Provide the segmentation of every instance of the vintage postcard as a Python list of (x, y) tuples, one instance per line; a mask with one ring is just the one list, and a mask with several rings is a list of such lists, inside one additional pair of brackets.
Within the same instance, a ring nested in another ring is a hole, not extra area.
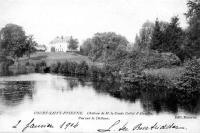
[(200, 133), (200, 0), (0, 0), (0, 133)]

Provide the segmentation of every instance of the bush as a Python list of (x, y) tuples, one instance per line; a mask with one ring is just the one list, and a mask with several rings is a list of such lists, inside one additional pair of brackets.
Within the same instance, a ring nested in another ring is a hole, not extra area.
[(44, 72), (44, 70), (45, 70), (47, 66), (45, 61), (40, 61), (42, 62), (37, 63), (35, 67), (35, 72)]
[(62, 63), (58, 62), (57, 64), (54, 64), (50, 66), (51, 72), (56, 73), (60, 73), (66, 75), (87, 75), (88, 73), (89, 68), (88, 64), (84, 61), (79, 64), (80, 63), (65, 61), (67, 62)]
[(85, 61), (81, 62), (81, 63), (77, 65), (76, 69), (76, 73), (78, 73), (80, 75), (87, 75), (88, 73), (89, 67), (87, 63), (85, 62), (87, 61)]
[(141, 86), (142, 86), (147, 89), (147, 88), (150, 89), (173, 89), (175, 86), (173, 82), (169, 79), (164, 76), (147, 75), (145, 75), (143, 79), (144, 79), (142, 83), (141, 81)]
[(59, 62), (56, 63), (58, 64), (54, 64), (50, 66), (50, 72), (54, 73), (58, 73), (59, 71), (59, 70), (61, 63)]
[(84, 61), (80, 63), (65, 61), (67, 62), (54, 64), (50, 66), (50, 69), (52, 73), (59, 73), (64, 75), (79, 76), (89, 76), (94, 80), (109, 80), (109, 81), (114, 79), (113, 70), (112, 66), (106, 65), (102, 68), (95, 66), (91, 66), (89, 67), (87, 63)]
[(181, 89), (193, 91), (198, 90), (199, 92), (200, 88), (200, 63), (195, 59), (193, 59), (188, 61), (184, 64), (185, 70), (180, 78), (179, 77), (179, 82), (177, 84), (179, 89)]
[(127, 58), (124, 62), (121, 68), (122, 68), (121, 70), (125, 73), (129, 71), (136, 71), (140, 72), (144, 70), (145, 69), (154, 69), (165, 68), (169, 68), (175, 66), (180, 65), (180, 59), (175, 55), (171, 53), (157, 53), (153, 51), (149, 51), (149, 53), (146, 53), (138, 51), (133, 51)]

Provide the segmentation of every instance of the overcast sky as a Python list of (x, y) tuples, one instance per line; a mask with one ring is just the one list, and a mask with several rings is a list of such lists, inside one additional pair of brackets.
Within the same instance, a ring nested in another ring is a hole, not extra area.
[(71, 35), (77, 38), (81, 41), (89, 37), (92, 37), (94, 33), (99, 32), (105, 32), (112, 31), (122, 35), (126, 37), (130, 42), (134, 42), (135, 35), (138, 33), (141, 26), (147, 19), (154, 22), (157, 17), (160, 20), (169, 21), (172, 16), (178, 15), (180, 18), (180, 23), (182, 27), (186, 27), (186, 22), (185, 18), (183, 14), (187, 11), (186, 0), (0, 0), (0, 29), (8, 23), (14, 23), (22, 26), (27, 34), (32, 34), (39, 43), (48, 44), (54, 37), (62, 35), (66, 36)]

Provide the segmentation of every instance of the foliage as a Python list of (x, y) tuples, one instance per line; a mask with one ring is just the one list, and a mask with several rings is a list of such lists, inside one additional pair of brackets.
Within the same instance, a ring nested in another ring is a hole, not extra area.
[(1, 47), (3, 51), (6, 56), (12, 56), (14, 58), (23, 56), (23, 54), (24, 54), (26, 50), (25, 46), (26, 38), (24, 30), (20, 26), (13, 24), (8, 24), (3, 28), (1, 30)]
[(189, 26), (187, 30), (187, 37), (188, 37), (186, 49), (188, 49), (190, 53), (192, 56), (196, 56), (200, 57), (200, 44), (199, 46), (200, 40), (200, 1), (198, 0), (190, 0), (187, 2), (188, 10), (186, 14), (186, 17), (188, 21)]
[(46, 68), (46, 66), (47, 66), (45, 61), (42, 61), (38, 63), (35, 65), (35, 72), (44, 72)]
[(34, 47), (36, 44), (35, 40), (34, 42), (32, 36), (27, 36), (26, 37), (25, 32), (22, 27), (14, 24), (8, 24), (3, 28), (2, 28), (0, 32), (1, 38), (1, 49), (4, 55), (7, 56), (14, 58), (12, 59), (17, 59), (25, 54), (29, 54), (33, 52), (34, 51)]
[(33, 40), (33, 36), (27, 36), (26, 43), (25, 42), (26, 47), (25, 45), (26, 51), (27, 52), (25, 52), (28, 57), (30, 58), (30, 54), (36, 52), (36, 50), (35, 46), (39, 45)]
[(141, 29), (140, 30), (139, 37), (137, 34), (135, 40), (135, 45), (137, 45), (138, 49), (141, 50), (147, 50), (151, 47), (150, 46), (151, 41), (154, 28), (154, 24), (148, 21), (143, 24)]
[(156, 19), (155, 26), (151, 42), (151, 49), (156, 50), (159, 52), (170, 52), (175, 54), (183, 61), (184, 59), (189, 57), (188, 54), (187, 50), (184, 47), (184, 43), (186, 36), (184, 32), (180, 26), (179, 25), (179, 18), (176, 16), (171, 18), (171, 22), (170, 23), (160, 22), (157, 20)]
[(126, 49), (128, 42), (126, 38), (113, 32), (105, 32), (103, 33), (96, 33), (91, 39), (87, 39), (83, 45), (82, 48), (82, 53), (84, 53), (90, 57), (93, 61), (95, 60), (99, 60), (105, 62), (109, 61), (107, 60), (112, 60), (116, 59), (122, 55)]
[(178, 67), (167, 68), (151, 69), (146, 69), (142, 72), (145, 73), (147, 75), (151, 75), (160, 77), (164, 77), (174, 82), (177, 82), (177, 79), (181, 76), (184, 71), (184, 68), (182, 66), (178, 66)]
[(163, 33), (162, 33), (160, 25), (158, 19), (155, 21), (155, 25), (152, 37), (151, 44), (150, 48), (154, 50), (156, 50), (161, 51), (162, 43), (162, 39)]
[(138, 51), (134, 51), (126, 57), (128, 58), (126, 59), (121, 67), (121, 70), (125, 73), (135, 73), (143, 71), (145, 69), (156, 69), (164, 67), (170, 67), (175, 66), (180, 64), (180, 62), (179, 58), (175, 55), (171, 53), (157, 53), (153, 51), (149, 51), (149, 53)]
[(177, 84), (180, 89), (189, 90), (198, 90), (199, 92), (200, 86), (200, 61), (199, 63), (196, 59), (192, 59), (192, 60), (187, 61), (184, 66), (185, 68), (185, 70), (181, 77), (180, 76), (179, 80), (178, 84)]
[(144, 75), (143, 79), (144, 79), (142, 83), (141, 82), (141, 86), (143, 86), (145, 88), (154, 89), (152, 88), (157, 89), (162, 89), (164, 88), (169, 89), (173, 89), (175, 86), (173, 82), (171, 80), (164, 76), (147, 75)]
[(68, 49), (72, 50), (76, 50), (78, 47), (78, 39), (75, 39), (71, 36), (68, 42), (69, 43), (68, 48)]
[(50, 71), (53, 73), (59, 73), (64, 75), (79, 76), (88, 76), (92, 78), (94, 80), (112, 80), (114, 77), (112, 68), (110, 66), (106, 65), (102, 68), (98, 67), (94, 65), (90, 66), (84, 61), (80, 63), (65, 61), (67, 62), (62, 63), (58, 62), (57, 64), (54, 64), (50, 66)]
[(87, 75), (89, 68), (88, 64), (84, 61), (80, 63), (77, 68), (76, 72), (80, 74), (81, 75)]
[(171, 20), (171, 21), (169, 25), (166, 29), (165, 34), (164, 32), (165, 37), (164, 40), (166, 44), (163, 44), (163, 48), (162, 51), (167, 52), (171, 52), (176, 54), (181, 50), (180, 47), (180, 46), (182, 42), (182, 39), (181, 41), (183, 34), (183, 32), (180, 26), (179, 25), (179, 18), (177, 17), (173, 17)]
[(92, 40), (93, 39), (88, 38), (88, 39), (84, 41), (80, 48), (80, 52), (83, 56), (84, 55), (88, 56), (90, 52), (92, 49), (93, 44), (91, 43), (93, 43)]

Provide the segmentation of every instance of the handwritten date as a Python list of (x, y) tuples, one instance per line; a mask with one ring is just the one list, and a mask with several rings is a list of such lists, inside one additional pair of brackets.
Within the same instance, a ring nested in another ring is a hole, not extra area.
[[(24, 132), (28, 129), (52, 129), (56, 127), (51, 123), (48, 122), (44, 124), (38, 124), (36, 123), (34, 117), (32, 120), (23, 126), (22, 127), (21, 133), (22, 132)], [(74, 123), (72, 122), (65, 122), (67, 121), (63, 122), (64, 123), (60, 124), (59, 128), (62, 129), (66, 129), (64, 130), (71, 128), (77, 128), (79, 126), (79, 122)], [(18, 128), (22, 121), (23, 120), (19, 120), (14, 126), (11, 127), (13, 128)]]

